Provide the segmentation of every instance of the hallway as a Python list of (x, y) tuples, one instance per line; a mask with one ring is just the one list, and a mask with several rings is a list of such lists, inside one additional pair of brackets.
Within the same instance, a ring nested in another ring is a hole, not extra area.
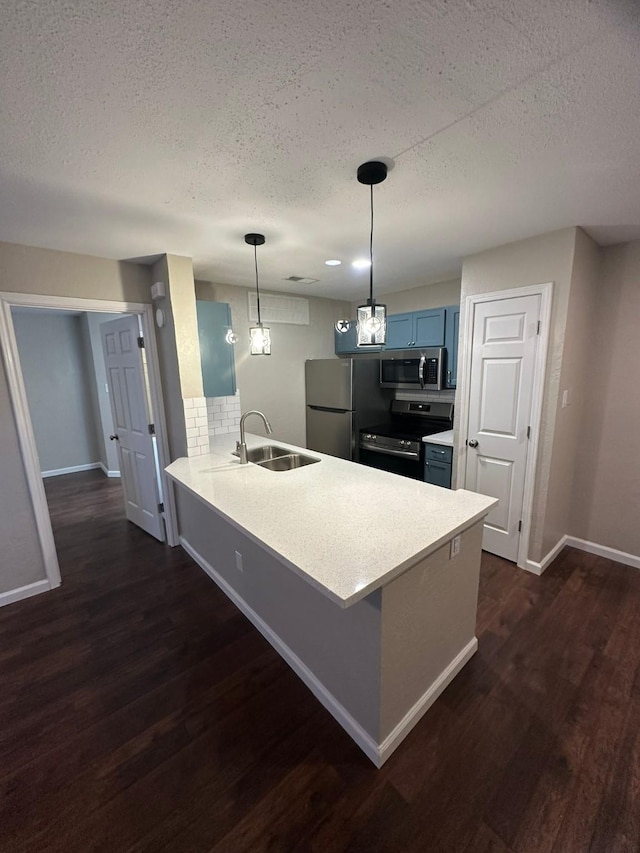
[(283, 851), (519, 851), (637, 851), (640, 834), (640, 689), (640, 572), (568, 548), (541, 579), (519, 571), (503, 560), (484, 554), (478, 620), (479, 651), (381, 771), (376, 770), (267, 643), (182, 550), (160, 544), (125, 520), (118, 482), (93, 471), (49, 479), (46, 483), (62, 576), (60, 589), (0, 609), (0, 826), (2, 851), (83, 851)]

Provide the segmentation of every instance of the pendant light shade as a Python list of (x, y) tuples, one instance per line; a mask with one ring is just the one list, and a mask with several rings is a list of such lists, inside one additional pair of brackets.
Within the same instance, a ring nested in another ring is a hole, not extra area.
[(369, 297), (366, 304), (357, 307), (357, 347), (380, 346), (386, 344), (386, 305), (376, 303), (373, 294), (373, 231), (374, 217), (373, 186), (384, 181), (387, 176), (387, 167), (385, 163), (378, 161), (370, 161), (363, 164), (358, 168), (357, 175), (358, 182), (370, 186), (370, 242), (369, 246), (370, 262), (369, 268), (370, 280)]
[(264, 235), (255, 233), (248, 233), (244, 238), (246, 243), (254, 247), (254, 259), (256, 286), (257, 308), (257, 325), (249, 328), (250, 338), (251, 355), (271, 355), (271, 346), (270, 329), (262, 324), (261, 318), (259, 284), (257, 254), (257, 246), (265, 244), (265, 239)]

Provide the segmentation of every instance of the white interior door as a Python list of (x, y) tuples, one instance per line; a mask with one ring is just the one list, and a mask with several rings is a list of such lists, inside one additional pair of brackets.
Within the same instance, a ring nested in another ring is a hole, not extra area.
[(488, 515), (484, 526), (483, 549), (517, 563), (526, 467), (541, 297), (537, 294), (478, 303), (474, 306), (465, 482), (465, 488), (497, 498), (500, 502)]
[(164, 526), (159, 507), (153, 440), (149, 430), (150, 419), (148, 409), (141, 350), (138, 345), (138, 322), (136, 317), (128, 316), (101, 324), (101, 333), (109, 394), (119, 458), (127, 518), (160, 541), (165, 541)]

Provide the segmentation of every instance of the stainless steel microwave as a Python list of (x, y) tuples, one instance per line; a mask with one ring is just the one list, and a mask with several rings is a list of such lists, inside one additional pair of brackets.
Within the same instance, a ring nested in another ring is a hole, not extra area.
[(386, 355), (380, 360), (380, 386), (388, 388), (396, 388), (418, 390), (441, 390), (443, 386), (445, 348), (426, 348), (418, 351), (399, 351), (392, 356)]

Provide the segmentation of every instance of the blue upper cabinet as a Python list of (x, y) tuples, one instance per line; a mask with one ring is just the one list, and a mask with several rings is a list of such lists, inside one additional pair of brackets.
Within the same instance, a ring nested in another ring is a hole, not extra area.
[(414, 348), (447, 347), (446, 387), (455, 388), (456, 384), (460, 306), (452, 306), (388, 315), (386, 343), (384, 347), (358, 348), (356, 342), (356, 322), (351, 320), (349, 330), (344, 333), (335, 332), (335, 351), (337, 355), (354, 354), (370, 351), (377, 352), (389, 350), (406, 350)]
[(386, 349), (405, 349), (443, 346), (445, 337), (445, 308), (436, 308), (407, 313), (390, 315), (387, 320), (387, 338)]
[(445, 308), (438, 308), (414, 312), (414, 331), (413, 346), (422, 347), (436, 347), (443, 346), (445, 342)]
[(410, 343), (413, 339), (414, 322), (412, 313), (404, 313), (402, 314), (389, 315), (387, 318), (387, 328), (386, 349), (404, 349), (410, 346)]
[(445, 344), (447, 351), (447, 358), (446, 371), (445, 375), (447, 388), (456, 388), (457, 382), (458, 355), (460, 305), (455, 305), (446, 307), (445, 340)]
[(335, 350), (336, 354), (354, 353), (357, 349), (356, 325), (355, 321), (350, 321), (348, 331), (342, 333), (334, 329)]
[(225, 303), (198, 300), (196, 304), (204, 397), (233, 396), (236, 392), (234, 346), (226, 342), (226, 334), (231, 325), (231, 315), (230, 306)]

